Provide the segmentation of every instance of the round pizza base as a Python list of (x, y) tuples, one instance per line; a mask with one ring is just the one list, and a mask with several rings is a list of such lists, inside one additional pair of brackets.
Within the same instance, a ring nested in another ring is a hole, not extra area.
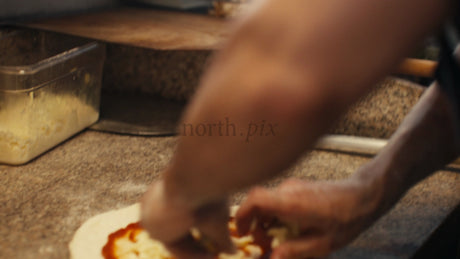
[[(85, 222), (82, 225), (76, 232), (72, 240), (69, 244), (70, 254), (70, 258), (75, 259), (104, 259), (102, 255), (102, 249), (108, 241), (108, 236), (112, 233), (132, 223), (139, 222), (140, 220), (140, 203), (137, 203), (121, 209), (109, 211), (95, 216), (89, 219)], [(234, 216), (239, 206), (232, 206), (230, 210), (230, 215)]]
[(87, 220), (76, 232), (72, 240), (69, 244), (70, 254), (70, 258), (75, 259), (103, 259), (102, 250), (108, 240), (108, 236), (112, 233), (122, 228), (124, 228), (129, 224), (137, 222), (140, 220), (140, 204), (138, 203), (118, 210), (109, 211), (95, 216)]

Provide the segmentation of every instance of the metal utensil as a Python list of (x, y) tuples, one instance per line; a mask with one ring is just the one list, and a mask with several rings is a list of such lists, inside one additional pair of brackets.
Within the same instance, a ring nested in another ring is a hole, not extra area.
[(186, 103), (166, 100), (159, 97), (153, 97), (144, 94), (140, 95), (103, 94), (101, 98), (101, 105), (100, 118), (98, 122), (89, 128), (95, 130), (123, 134), (151, 136), (166, 135), (173, 135), (177, 133), (177, 125), (184, 109)]

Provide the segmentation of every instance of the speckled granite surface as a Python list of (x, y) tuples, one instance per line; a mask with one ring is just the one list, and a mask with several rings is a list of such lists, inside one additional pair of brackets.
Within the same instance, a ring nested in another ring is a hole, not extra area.
[[(104, 92), (112, 92), (154, 94), (172, 100), (188, 100), (193, 96), (199, 83), (199, 79), (212, 53), (206, 50), (182, 51), (169, 51), (145, 49), (114, 44), (107, 44), (107, 57), (104, 69), (103, 88)], [(396, 129), (404, 117), (422, 94), (423, 88), (407, 81), (391, 78), (387, 78), (375, 86), (374, 90), (360, 100), (337, 124), (330, 133), (354, 135), (378, 138), (388, 138)]]
[[(28, 164), (20, 167), (0, 166), (0, 248), (0, 258), (68, 258), (67, 245), (76, 229), (87, 219), (94, 215), (109, 210), (123, 207), (136, 202), (146, 189), (148, 184), (157, 178), (160, 171), (167, 163), (172, 154), (175, 143), (175, 137), (149, 138), (114, 135), (87, 131), (73, 138)], [(439, 172), (418, 185), (388, 214), (347, 248), (335, 255), (339, 258), (409, 258), (456, 205), (460, 203), (460, 174), (451, 172)], [(299, 161), (286, 175), (307, 179), (340, 179), (352, 174), (359, 166), (366, 162), (369, 158), (324, 152), (314, 152)], [(270, 181), (269, 186), (279, 183), (283, 177)], [(235, 195), (235, 203), (243, 198), (244, 193)]]
[(155, 94), (167, 99), (178, 100), (185, 100), (192, 96), (198, 84), (201, 75), (211, 54), (210, 50), (155, 50), (122, 45), (114, 44), (107, 44), (107, 56), (104, 69), (103, 87), (104, 91)]
[(359, 101), (342, 117), (334, 128), (330, 133), (339, 134), (352, 135), (377, 138), (389, 138), (412, 108), (419, 99), (425, 88), (404, 80), (389, 77), (376, 85), (373, 91)]

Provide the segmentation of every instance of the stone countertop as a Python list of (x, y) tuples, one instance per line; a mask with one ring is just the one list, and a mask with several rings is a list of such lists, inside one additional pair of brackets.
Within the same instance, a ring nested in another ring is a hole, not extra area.
[[(124, 207), (138, 201), (150, 182), (156, 179), (161, 169), (165, 167), (172, 154), (176, 141), (176, 137), (139, 137), (114, 135), (90, 131), (85, 131), (24, 166), (10, 166), (0, 165), (0, 251), (0, 258), (68, 258), (69, 254), (67, 246), (77, 228), (87, 219), (97, 214), (110, 210)], [(410, 258), (455, 207), (460, 204), (460, 174), (453, 172), (443, 171), (435, 174), (414, 187), (397, 205), (391, 212), (382, 218), (350, 245), (335, 255), (339, 258), (379, 258)], [(276, 185), (285, 177), (293, 176), (311, 180), (346, 178), (370, 158), (336, 153), (314, 151), (310, 154), (305, 156), (283, 176), (268, 182), (268, 186)], [(244, 192), (234, 196), (234, 202), (239, 202), (244, 196)]]

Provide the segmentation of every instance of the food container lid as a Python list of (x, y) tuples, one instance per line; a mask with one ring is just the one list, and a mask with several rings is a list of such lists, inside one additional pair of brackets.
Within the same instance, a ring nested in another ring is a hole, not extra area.
[[(98, 62), (98, 55), (90, 55), (94, 51), (103, 51), (103, 47), (99, 43), (71, 36), (63, 36), (48, 32), (35, 32), (31, 30), (21, 30), (0, 34), (0, 91), (26, 91), (38, 88), (51, 81), (59, 78), (73, 72), (83, 64), (93, 64)], [(47, 49), (47, 44), (58, 46), (65, 50), (57, 49)], [(11, 52), (8, 48), (14, 44), (14, 48)], [(61, 37), (67, 38), (60, 44)]]

